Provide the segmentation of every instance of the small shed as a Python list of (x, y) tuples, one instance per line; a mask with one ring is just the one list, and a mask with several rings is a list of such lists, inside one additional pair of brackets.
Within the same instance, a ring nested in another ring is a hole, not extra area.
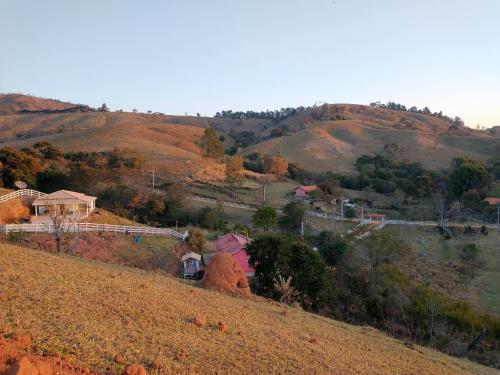
[(307, 198), (313, 192), (319, 189), (317, 186), (313, 185), (314, 186), (299, 186), (294, 189), (295, 197), (300, 198)]
[(374, 221), (379, 221), (383, 222), (385, 219), (385, 215), (383, 214), (371, 213), (367, 213), (366, 215), (365, 213), (365, 218)]
[(182, 273), (183, 278), (196, 279), (200, 270), (201, 264), (201, 259), (202, 259), (201, 255), (193, 252), (190, 252), (182, 256), (181, 260), (183, 264), (183, 275)]

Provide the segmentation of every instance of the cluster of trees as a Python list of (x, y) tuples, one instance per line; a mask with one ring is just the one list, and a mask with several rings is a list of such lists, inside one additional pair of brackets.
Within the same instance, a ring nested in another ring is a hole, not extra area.
[[(414, 162), (410, 163), (396, 162), (391, 157), (384, 155), (378, 155), (372, 156), (364, 155), (356, 160), (356, 167), (359, 173), (358, 180), (354, 182), (360, 190), (369, 186), (376, 192), (389, 195), (393, 193), (397, 189), (403, 190), (407, 196), (420, 198), (429, 197), (433, 194), (435, 187), (440, 185), (444, 180), (444, 176), (425, 169), (420, 163)], [(352, 183), (352, 179), (343, 179), (344, 185)]]
[[(323, 232), (318, 235), (305, 238), (297, 237), (290, 234), (265, 233), (257, 236), (247, 248), (250, 263), (255, 269), (254, 291), (261, 295), (292, 304), (301, 304), (305, 309), (356, 324), (370, 324), (403, 339), (411, 339), (439, 350), (456, 355), (466, 355), (475, 360), (487, 363), (493, 359), (500, 340), (500, 319), (491, 315), (478, 313), (467, 303), (454, 301), (428, 286), (412, 281), (399, 267), (397, 261), (404, 257), (411, 257), (411, 248), (391, 233), (384, 231), (372, 236), (361, 245), (352, 243), (330, 232)], [(468, 246), (463, 256), (474, 257), (476, 249)], [(473, 340), (484, 330), (483, 342), (478, 343)], [(464, 352), (462, 347), (471, 349)], [(474, 345), (481, 347), (478, 351)]]
[(293, 108), (289, 107), (271, 111), (270, 110), (262, 111), (240, 111), (224, 110), (216, 113), (214, 117), (218, 118), (231, 119), (265, 119), (270, 120), (274, 122), (278, 122), (296, 114), (299, 113), (311, 110), (313, 107), (307, 107), (299, 106), (301, 107)]
[(96, 182), (116, 181), (119, 177), (119, 168), (138, 169), (143, 165), (144, 160), (142, 156), (132, 151), (116, 149), (104, 152), (72, 152), (64, 154), (59, 148), (47, 142), (34, 143), (33, 148), (26, 148), (19, 150), (7, 147), (0, 149), (0, 184), (7, 187), (14, 187), (14, 183), (19, 180), (25, 182), (31, 187), (46, 192), (50, 192), (60, 189), (74, 188), (80, 191), (91, 190), (88, 192), (95, 192)]
[(453, 118), (446, 115), (444, 115), (442, 111), (437, 112), (433, 112), (427, 107), (422, 108), (424, 109), (419, 109), (415, 106), (408, 108), (404, 105), (390, 101), (386, 104), (385, 104), (378, 101), (370, 103), (370, 106), (380, 108), (408, 112), (424, 114), (433, 116), (439, 119), (444, 120), (454, 125), (461, 126), (465, 126), (464, 122), (461, 118), (457, 116)]

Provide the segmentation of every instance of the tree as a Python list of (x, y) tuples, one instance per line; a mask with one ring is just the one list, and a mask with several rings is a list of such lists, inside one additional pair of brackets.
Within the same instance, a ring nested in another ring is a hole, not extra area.
[(315, 238), (314, 243), (318, 248), (319, 252), (325, 260), (327, 264), (333, 267), (337, 265), (347, 251), (348, 249), (348, 243), (344, 238), (329, 231), (323, 231)]
[(292, 238), (288, 236), (279, 234), (264, 234), (256, 237), (246, 248), (246, 251), (249, 256), (249, 262), (255, 270), (255, 275), (259, 282), (260, 293), (272, 297), (274, 288), (274, 280), (281, 276), (286, 277), (290, 276), (290, 272), (288, 264), (291, 253), (291, 246)]
[(63, 155), (62, 151), (58, 148), (59, 147), (54, 146), (48, 142), (42, 141), (44, 142), (38, 142), (33, 145), (33, 148), (38, 150), (40, 153), (45, 159), (56, 160), (62, 157)]
[(282, 229), (290, 231), (295, 231), (300, 228), (303, 222), (305, 216), (306, 210), (306, 206), (301, 202), (293, 201), (286, 204), (283, 208), (283, 213), (279, 220), (279, 224)]
[(200, 146), (202, 150), (202, 153), (205, 158), (212, 158), (216, 159), (221, 158), (224, 154), (224, 147), (222, 143), (218, 138), (216, 131), (212, 127), (206, 128), (202, 137), (200, 141)]
[[(68, 233), (70, 233), (72, 228), (77, 228), (74, 223), (70, 218), (67, 211), (64, 209), (61, 210), (59, 207), (54, 206), (49, 209), (49, 213), (50, 223), (47, 231), (52, 234), (56, 245), (56, 251), (59, 255), (62, 251), (62, 245)], [(68, 245), (65, 250), (65, 253), (70, 253), (72, 250), (72, 246)]]
[(37, 184), (38, 189), (42, 191), (47, 193), (51, 193), (62, 189), (67, 188), (69, 179), (67, 174), (62, 171), (58, 169), (49, 167), (42, 172), (38, 172), (36, 176)]
[(464, 192), (472, 189), (476, 189), (479, 191), (483, 191), (487, 189), (491, 182), (491, 178), (487, 169), (482, 161), (474, 160), (466, 157), (464, 158), (453, 158), (452, 165), (453, 170), (450, 177), (450, 188), (456, 197), (461, 197)]
[(109, 108), (107, 107), (106, 103), (104, 103), (100, 106), (99, 111), (102, 112), (109, 112)]
[(257, 182), (262, 186), (263, 198), (263, 202), (265, 205), (267, 199), (266, 194), (267, 187), (272, 183), (276, 181), (276, 179), (274, 175), (270, 174), (265, 174), (258, 177), (257, 178)]
[(479, 246), (475, 244), (467, 244), (462, 247), (461, 259), (467, 262), (475, 262), (479, 256), (480, 250)]
[(252, 224), (257, 228), (263, 228), (264, 231), (268, 231), (269, 228), (277, 223), (277, 213), (275, 209), (271, 207), (264, 206), (259, 208), (255, 212), (252, 217)]
[(281, 156), (267, 156), (264, 160), (264, 171), (265, 173), (274, 175), (277, 179), (282, 179), (288, 172), (288, 161)]
[(190, 250), (196, 253), (201, 254), (204, 252), (205, 248), (205, 243), (206, 241), (204, 233), (200, 230), (198, 229), (193, 229), (189, 231), (189, 237), (187, 241), (187, 244)]
[(291, 284), (302, 296), (302, 302), (305, 307), (319, 308), (323, 301), (321, 297), (329, 290), (327, 283), (327, 267), (320, 255), (311, 248), (303, 241), (286, 234), (264, 234), (255, 238), (246, 248), (250, 263), (254, 268), (260, 289), (260, 293), (279, 300), (283, 295), (276, 291), (275, 282), (280, 279), (287, 280), (291, 277)]
[(236, 187), (242, 184), (244, 176), (243, 175), (243, 158), (238, 155), (234, 156), (226, 157), (226, 176), (225, 180), (234, 196)]

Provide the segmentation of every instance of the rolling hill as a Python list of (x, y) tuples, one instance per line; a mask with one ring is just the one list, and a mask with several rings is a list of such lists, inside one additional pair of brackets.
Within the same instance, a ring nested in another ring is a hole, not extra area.
[[(15, 333), (31, 334), (35, 353), (62, 354), (73, 358), (75, 365), (101, 372), (117, 372), (129, 363), (140, 363), (150, 370), (160, 367), (166, 373), (240, 373), (281, 374), (287, 373), (320, 374), (495, 374), (496, 370), (444, 355), (426, 348), (393, 339), (372, 328), (348, 325), (259, 298), (241, 299), (194, 287), (162, 275), (119, 266), (87, 261), (77, 258), (54, 255), (0, 243), (0, 270), (0, 334), (10, 338)], [(194, 318), (206, 319), (206, 324), (199, 326), (193, 323)], [(224, 331), (218, 329), (218, 322), (222, 322), (229, 328)], [(117, 354), (126, 359), (117, 363), (114, 359)]]
[[(203, 128), (211, 126), (224, 135), (226, 147), (232, 146), (242, 134), (253, 138), (252, 144), (239, 151), (244, 154), (255, 152), (262, 154), (280, 154), (290, 160), (301, 164), (311, 171), (334, 171), (342, 173), (353, 173), (355, 159), (364, 154), (382, 153), (385, 144), (397, 144), (400, 150), (397, 158), (418, 161), (428, 168), (436, 170), (447, 167), (453, 157), (467, 155), (474, 158), (486, 160), (500, 153), (500, 137), (498, 132), (473, 130), (465, 127), (450, 129), (450, 123), (442, 119), (420, 113), (404, 112), (360, 105), (332, 104), (306, 110), (279, 120), (263, 119), (231, 119), (216, 117), (210, 118), (186, 116), (171, 116), (160, 114), (144, 114), (117, 112), (45, 113), (12, 114), (0, 116), (0, 146), (27, 147), (40, 140), (48, 141), (66, 150), (88, 150), (92, 151), (109, 150), (115, 147), (136, 149), (143, 153), (147, 160), (176, 169), (185, 168), (191, 172), (207, 165), (202, 159), (197, 144)], [(10, 113), (8, 101), (5, 94), (0, 102), (0, 113)], [(16, 97), (17, 109), (22, 109), (24, 101), (31, 108), (30, 100)], [(47, 106), (52, 105), (53, 101), (48, 100)], [(31, 98), (38, 103), (41, 99)]]
[(258, 152), (262, 154), (274, 154), (279, 153), (288, 159), (299, 163), (314, 171), (323, 171), (332, 170), (345, 173), (352, 172), (354, 160), (364, 154), (372, 155), (382, 152), (385, 144), (397, 144), (402, 152), (396, 156), (402, 160), (407, 159), (420, 162), (425, 166), (435, 170), (449, 166), (453, 157), (469, 155), (470, 157), (486, 160), (500, 153), (500, 138), (485, 132), (466, 128), (449, 131), (450, 123), (432, 116), (417, 113), (403, 112), (366, 106), (341, 104), (342, 105), (327, 105), (303, 115), (300, 122), (293, 118), (284, 120), (280, 126), (285, 126), (292, 130), (288, 135), (271, 139), (250, 147), (245, 152)]
[(0, 94), (0, 115), (6, 115), (15, 114), (20, 111), (26, 110), (30, 111), (49, 110), (64, 110), (70, 108), (75, 107), (75, 104), (60, 101), (53, 99), (48, 99), (19, 94)]

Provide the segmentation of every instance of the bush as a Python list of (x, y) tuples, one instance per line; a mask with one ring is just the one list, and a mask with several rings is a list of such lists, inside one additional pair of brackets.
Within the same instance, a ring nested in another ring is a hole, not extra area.
[(474, 244), (467, 244), (462, 247), (461, 258), (461, 259), (465, 261), (470, 262), (476, 261), (479, 255), (480, 251), (480, 249), (478, 245)]
[(356, 217), (356, 213), (354, 208), (350, 207), (345, 210), (344, 215), (347, 218), (354, 218)]

